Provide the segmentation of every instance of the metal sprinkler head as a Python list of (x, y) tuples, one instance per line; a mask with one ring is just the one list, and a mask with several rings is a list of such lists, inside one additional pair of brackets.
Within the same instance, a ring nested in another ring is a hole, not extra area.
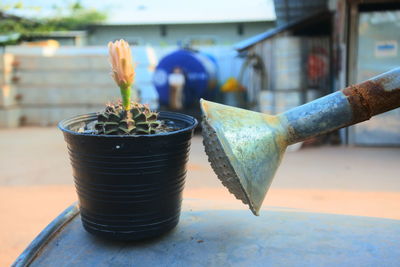
[(270, 186), (275, 173), (281, 161), (282, 157), (287, 145), (285, 138), (285, 131), (279, 117), (264, 114), (215, 103), (201, 99), (201, 108), (204, 116), (202, 123), (203, 142), (212, 167), (220, 180), (236, 198), (240, 199), (243, 203), (248, 205), (254, 215), (259, 215), (259, 211), (265, 196)]

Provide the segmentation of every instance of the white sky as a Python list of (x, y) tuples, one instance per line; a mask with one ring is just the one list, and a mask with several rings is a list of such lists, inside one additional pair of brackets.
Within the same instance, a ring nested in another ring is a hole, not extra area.
[[(270, 20), (276, 19), (272, 0), (129, 0), (80, 0), (85, 7), (93, 7), (101, 11), (105, 11), (109, 14), (109, 19), (108, 23), (122, 24), (139, 23), (145, 23), (200, 22), (223, 21), (247, 21)], [(64, 6), (75, 1), (69, 0), (65, 1), (59, 0), (23, 0), (24, 6), (30, 6), (41, 7), (41, 11), (24, 11), (19, 15), (27, 15), (32, 17), (45, 16), (52, 14), (53, 10), (51, 6), (55, 5)], [(2, 5), (19, 2), (17, 0), (2, 0)]]

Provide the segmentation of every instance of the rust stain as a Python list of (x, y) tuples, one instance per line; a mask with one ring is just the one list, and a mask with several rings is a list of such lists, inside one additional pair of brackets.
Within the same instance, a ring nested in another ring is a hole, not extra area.
[(13, 76), (12, 79), (13, 84), (14, 83), (18, 83), (20, 81), (20, 77), (18, 76)]
[(273, 130), (275, 138), (275, 142), (278, 147), (280, 152), (283, 153), (286, 148), (288, 144), (287, 139), (287, 134), (286, 129), (284, 130), (279, 130), (279, 126), (283, 126), (282, 125), (281, 117), (272, 115), (264, 114), (263, 116), (264, 120)]
[(385, 90), (383, 84), (389, 82), (387, 79), (383, 78), (377, 81), (368, 81), (355, 85), (349, 86), (341, 91), (346, 95), (349, 102), (352, 108), (353, 114), (353, 123), (361, 122), (369, 119), (373, 116), (400, 107), (400, 87), (392, 90)]
[(270, 125), (277, 126), (275, 125), (279, 125), (281, 124), (280, 119), (278, 116), (275, 116), (266, 114), (264, 115), (263, 116), (264, 120)]
[(282, 156), (288, 145), (287, 136), (281, 134), (277, 134), (275, 138), (275, 141), (281, 155)]

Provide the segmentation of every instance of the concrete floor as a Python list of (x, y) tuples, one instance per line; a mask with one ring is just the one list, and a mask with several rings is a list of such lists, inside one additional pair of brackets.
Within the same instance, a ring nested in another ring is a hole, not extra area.
[[(295, 152), (287, 152), (266, 198), (261, 216), (268, 216), (268, 210), (292, 210), (380, 217), (400, 220), (400, 148), (323, 147), (302, 149)], [(0, 230), (0, 266), (8, 266), (15, 259), (36, 235), (56, 216), (76, 199), (66, 147), (61, 132), (55, 128), (30, 128), (0, 129)], [(200, 136), (195, 136), (193, 140), (184, 197), (189, 198), (198, 198), (204, 200), (204, 204), (217, 209), (219, 205), (235, 209), (247, 209), (244, 205), (234, 199), (220, 183), (210, 167), (203, 149)]]

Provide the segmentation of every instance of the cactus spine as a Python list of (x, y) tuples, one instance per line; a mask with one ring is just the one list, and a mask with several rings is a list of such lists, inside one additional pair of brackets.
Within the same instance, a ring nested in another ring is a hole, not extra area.
[(155, 134), (157, 129), (160, 125), (159, 121), (157, 120), (158, 114), (150, 110), (148, 106), (135, 103), (130, 103), (130, 109), (126, 111), (123, 104), (119, 103), (114, 105), (108, 105), (104, 112), (98, 113), (97, 118), (97, 123), (95, 124), (95, 128), (98, 134), (113, 135), (123, 135), (146, 134)]

